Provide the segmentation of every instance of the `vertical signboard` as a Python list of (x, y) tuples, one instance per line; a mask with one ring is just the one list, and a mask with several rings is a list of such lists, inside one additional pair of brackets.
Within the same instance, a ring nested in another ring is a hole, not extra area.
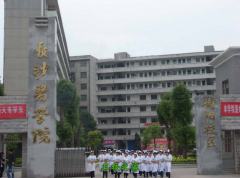
[(222, 169), (221, 138), (221, 130), (220, 109), (220, 105), (219, 96), (211, 95), (207, 95), (205, 96), (197, 96), (195, 99), (195, 118), (196, 132), (197, 154), (197, 160), (198, 166), (197, 171), (199, 175), (211, 175), (222, 174)]
[(40, 28), (35, 26), (35, 18), (30, 18), (29, 25), (29, 73), (28, 114), (28, 129), (27, 152), (27, 177), (36, 178), (34, 177), (50, 178), (54, 178), (55, 164), (56, 134), (56, 90), (57, 68), (57, 53), (56, 49), (57, 43), (55, 18), (48, 18), (48, 26)]

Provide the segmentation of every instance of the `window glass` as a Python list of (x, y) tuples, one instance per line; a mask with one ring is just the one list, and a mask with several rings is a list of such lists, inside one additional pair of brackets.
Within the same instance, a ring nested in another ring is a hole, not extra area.
[(111, 65), (104, 65), (104, 68), (111, 68)]
[(177, 71), (173, 71), (173, 75), (177, 75)]
[(146, 100), (146, 95), (140, 95), (140, 100)]
[(129, 67), (129, 63), (126, 63), (126, 66)]
[(171, 83), (167, 83), (167, 87), (171, 87)]
[(157, 100), (157, 95), (151, 95), (151, 100)]
[(201, 62), (205, 62), (204, 58), (201, 58)]
[(155, 82), (153, 85), (153, 88), (157, 88), (158, 86), (157, 82), (156, 84)]
[(146, 123), (146, 118), (140, 118), (140, 123)]
[(130, 89), (130, 85), (127, 85), (127, 89)]
[(187, 70), (187, 74), (190, 75), (191, 75), (191, 70)]
[(197, 86), (200, 86), (201, 85), (201, 81), (197, 81)]
[(150, 61), (149, 60), (148, 65), (151, 66), (152, 62)]
[(81, 84), (81, 88), (82, 90), (87, 89), (87, 84)]
[(85, 67), (87, 64), (87, 62), (85, 61), (80, 61), (80, 65), (81, 67)]
[(143, 62), (139, 62), (139, 66), (143, 66)]
[(140, 77), (143, 77), (143, 73), (140, 73)]
[(146, 61), (145, 60), (144, 65), (147, 66), (148, 62)]
[(81, 78), (87, 78), (87, 72), (81, 72), (80, 75), (81, 73)]
[(186, 63), (186, 60), (184, 59), (182, 59), (182, 63)]
[(181, 75), (182, 73), (182, 71), (178, 71), (178, 75)]
[(170, 62), (171, 61), (167, 60), (167, 64), (170, 64)]
[(205, 74), (205, 69), (202, 69), (202, 74)]
[(143, 74), (145, 75), (143, 76), (148, 77), (148, 74), (146, 73)]
[(107, 89), (107, 87), (101, 87), (101, 91), (106, 91)]
[(153, 65), (156, 65), (156, 61), (153, 61)]
[(165, 88), (166, 87), (166, 83), (162, 83), (162, 88)]
[(205, 85), (205, 81), (202, 81), (202, 85)]
[(149, 72), (149, 77), (151, 77), (152, 76), (152, 72)]
[(186, 75), (186, 70), (183, 70), (183, 75)]
[(140, 106), (140, 112), (146, 112), (146, 106)]
[(80, 107), (79, 108), (79, 113), (81, 113), (87, 110), (87, 107), (86, 106), (82, 106)]
[(149, 84), (149, 88), (152, 88), (152, 84)]
[(151, 122), (154, 123), (158, 122), (156, 118), (151, 118)]
[(142, 89), (143, 89), (143, 84), (139, 84), (139, 88)]
[(130, 78), (130, 74), (127, 74), (127, 78)]
[(187, 61), (187, 63), (191, 63), (191, 58), (188, 58)]
[(107, 102), (107, 98), (101, 98), (101, 102)]
[(190, 81), (188, 81), (188, 86), (191, 86), (192, 82)]
[(163, 65), (165, 65), (165, 60), (162, 60), (161, 63)]
[(177, 62), (177, 60), (175, 58), (173, 61), (173, 64), (176, 64)]
[(111, 79), (111, 76), (105, 76), (105, 79)]
[(157, 76), (157, 72), (153, 72), (153, 76)]
[(200, 58), (196, 58), (196, 62), (200, 62)]
[(75, 67), (75, 62), (73, 61), (70, 62), (70, 67)]
[(145, 84), (145, 89), (147, 89), (148, 88), (148, 84)]
[(162, 72), (162, 76), (165, 76), (165, 72), (166, 71)]
[(178, 59), (178, 64), (181, 64), (181, 59)]
[(200, 69), (196, 69), (196, 74), (200, 74)]
[(134, 66), (134, 62), (131, 62), (131, 66)]
[(86, 101), (87, 99), (87, 95), (81, 95), (81, 101)]

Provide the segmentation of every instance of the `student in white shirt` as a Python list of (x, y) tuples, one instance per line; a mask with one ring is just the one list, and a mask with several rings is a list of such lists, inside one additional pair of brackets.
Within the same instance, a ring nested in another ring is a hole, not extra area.
[(113, 171), (115, 172), (115, 178), (118, 178), (116, 177), (120, 178), (121, 172), (122, 160), (122, 156), (120, 156), (121, 152), (122, 151), (117, 151), (116, 154), (114, 161), (114, 163), (118, 163), (118, 170)]
[(94, 178), (95, 177), (94, 173), (95, 175), (95, 166), (96, 156), (94, 155), (94, 151), (91, 151), (90, 154), (87, 159), (88, 165), (88, 169), (90, 172), (91, 178)]
[(143, 157), (142, 158), (142, 172), (143, 170), (144, 177), (148, 177), (149, 172), (150, 160), (147, 152), (145, 152)]
[(166, 153), (165, 160), (166, 167), (165, 165), (166, 171), (165, 169), (166, 173), (166, 176), (169, 178), (170, 178), (171, 168), (172, 159), (172, 155), (170, 154), (170, 150), (169, 149)]
[(139, 172), (139, 167), (141, 163), (141, 162), (138, 156), (137, 157), (137, 153), (134, 153), (134, 156), (131, 160), (132, 166), (134, 166), (135, 165), (136, 166), (135, 164), (137, 163), (138, 164), (137, 168), (138, 167), (138, 169), (137, 169), (134, 171), (133, 167), (132, 169), (132, 170), (134, 178), (137, 178), (137, 175)]
[(162, 149), (161, 151), (160, 149), (158, 157), (159, 161), (158, 166), (158, 175), (162, 178), (163, 178), (163, 174), (164, 164), (164, 157)]
[(159, 161), (159, 157), (157, 156), (157, 152), (155, 151), (154, 150), (153, 155), (151, 159), (152, 165), (152, 172), (155, 178), (157, 177), (158, 165)]
[(128, 153), (126, 152), (124, 157), (123, 158), (123, 162), (124, 170), (123, 168), (124, 178), (127, 178), (130, 171), (130, 157), (128, 157)]
[(111, 152), (109, 158), (109, 168), (111, 172), (112, 176), (114, 173), (114, 172), (112, 168), (112, 166), (114, 163), (114, 159), (113, 152)]
[(142, 161), (142, 155), (141, 151), (138, 151), (138, 154), (139, 162), (141, 162), (139, 165), (139, 177), (143, 176), (142, 175), (143, 170), (142, 167), (143, 167), (142, 164), (143, 164)]
[(103, 150), (103, 154), (104, 153), (102, 157), (103, 163), (102, 170), (103, 168), (103, 178), (105, 177), (106, 174), (106, 178), (108, 177), (109, 165), (108, 164), (109, 160), (109, 156), (107, 155), (106, 150)]
[(153, 162), (152, 164), (151, 160), (153, 156), (153, 150), (150, 150), (149, 155), (150, 162), (149, 165), (149, 172), (151, 178), (152, 176)]
[(103, 154), (103, 150), (101, 150), (100, 154), (97, 159), (99, 160), (99, 169), (101, 173), (101, 176), (103, 176), (103, 171), (101, 170), (103, 165), (103, 161), (102, 158)]

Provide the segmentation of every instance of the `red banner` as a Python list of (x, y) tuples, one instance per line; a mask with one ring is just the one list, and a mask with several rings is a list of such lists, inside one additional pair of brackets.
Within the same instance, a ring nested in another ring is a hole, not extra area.
[[(168, 149), (168, 145), (167, 138), (157, 138), (155, 139), (156, 145), (156, 149), (154, 150), (164, 150)], [(152, 138), (152, 144), (150, 144), (147, 148), (147, 150), (153, 149), (154, 147), (154, 141)], [(171, 141), (171, 145), (173, 142), (174, 141)]]
[(144, 126), (149, 126), (155, 124), (161, 125), (159, 124), (161, 123), (145, 123)]
[(110, 145), (115, 144), (115, 140), (105, 140), (103, 144), (104, 145)]
[(26, 104), (12, 104), (8, 105), (0, 105), (0, 119), (15, 119), (26, 118)]
[(221, 115), (224, 116), (240, 116), (240, 102), (221, 102)]

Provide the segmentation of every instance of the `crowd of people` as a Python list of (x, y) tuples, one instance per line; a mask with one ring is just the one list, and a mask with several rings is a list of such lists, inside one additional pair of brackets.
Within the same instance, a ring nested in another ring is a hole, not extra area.
[(153, 177), (157, 178), (158, 176), (162, 178), (165, 172), (167, 177), (170, 178), (171, 169), (172, 155), (170, 154), (170, 150), (158, 150), (160, 151), (151, 150), (141, 151), (125, 150), (125, 154), (122, 150), (118, 150), (114, 149), (112, 152), (111, 149), (107, 150), (101, 150), (101, 152), (97, 158), (94, 154), (94, 151), (91, 151), (91, 155), (88, 158), (89, 166), (89, 170), (92, 178), (94, 178), (95, 170), (95, 162), (98, 158), (99, 162), (99, 169), (103, 178), (108, 176), (108, 172), (115, 176), (115, 178), (119, 178), (123, 173), (124, 178), (128, 178), (128, 174), (133, 174), (133, 178), (142, 177)]

